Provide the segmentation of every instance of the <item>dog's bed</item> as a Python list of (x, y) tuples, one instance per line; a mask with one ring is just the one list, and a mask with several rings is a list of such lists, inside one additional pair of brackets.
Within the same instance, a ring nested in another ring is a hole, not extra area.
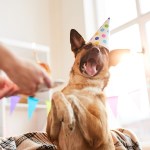
[[(1, 138), (0, 139), (0, 150), (59, 150), (56, 145), (55, 145), (51, 142), (48, 140), (47, 135), (46, 133), (34, 132), (32, 133), (28, 133), (17, 137)], [(116, 130), (112, 130), (111, 132), (116, 150), (141, 150), (141, 148), (137, 139), (135, 135), (131, 132), (127, 130), (123, 129), (118, 129)]]

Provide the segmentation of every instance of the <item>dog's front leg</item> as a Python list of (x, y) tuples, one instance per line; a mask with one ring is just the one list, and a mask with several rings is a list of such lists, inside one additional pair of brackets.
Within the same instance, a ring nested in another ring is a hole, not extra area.
[(49, 114), (48, 119), (47, 129), (48, 137), (52, 140), (58, 140), (58, 138), (62, 122), (64, 122), (65, 126), (67, 126), (67, 130), (72, 130), (74, 126), (74, 113), (72, 109), (71, 105), (67, 100), (62, 92), (55, 92), (52, 97), (52, 108)]
[(109, 133), (107, 126), (107, 122), (106, 117), (104, 120), (106, 120), (106, 121), (102, 121), (101, 118), (98, 118), (89, 112), (84, 106), (76, 97), (72, 95), (73, 96), (69, 96), (68, 99), (70, 102), (74, 111), (77, 121), (78, 124), (82, 134), (85, 139), (89, 144), (90, 146), (96, 148), (94, 149), (109, 150), (114, 150), (113, 142)]
[(62, 122), (58, 119), (56, 105), (55, 107), (54, 99), (52, 99), (51, 109), (48, 115), (47, 122), (46, 133), (47, 131), (48, 137), (51, 141), (53, 141), (58, 140), (58, 136), (60, 131), (61, 123)]

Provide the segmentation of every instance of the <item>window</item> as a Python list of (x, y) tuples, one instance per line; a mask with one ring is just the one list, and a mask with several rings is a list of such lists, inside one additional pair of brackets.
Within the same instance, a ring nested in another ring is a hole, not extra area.
[(150, 11), (150, 2), (147, 0), (139, 0), (141, 11), (142, 14), (146, 13)]
[(111, 49), (122, 48), (127, 48), (135, 52), (137, 51), (140, 52), (142, 51), (141, 46), (142, 48), (141, 44), (141, 40), (140, 37), (138, 24), (134, 24), (136, 25), (133, 25), (124, 29), (125, 30), (121, 30), (111, 35), (110, 44)]
[[(84, 5), (86, 6), (89, 1), (93, 4), (89, 5), (88, 10), (85, 6), (85, 25), (87, 26), (86, 34), (89, 40), (90, 37), (108, 17), (110, 17), (110, 36), (110, 49), (130, 49), (132, 53), (131, 55), (121, 61), (117, 66), (110, 68), (111, 75), (109, 84), (106, 90), (107, 96), (113, 96), (118, 98), (118, 103), (116, 103), (117, 107), (113, 107), (116, 109), (117, 115), (115, 113), (115, 119), (121, 126), (129, 128), (135, 132), (141, 141), (145, 141), (149, 142), (150, 138), (149, 134), (150, 132), (149, 123), (150, 125), (150, 0), (107, 0), (103, 1), (99, 0), (84, 0)], [(90, 17), (91, 12), (94, 17), (90, 21)], [(88, 28), (90, 28), (90, 32), (88, 32)], [(90, 6), (93, 8), (90, 10)]]
[(150, 22), (149, 20), (146, 24), (146, 30), (148, 42), (148, 46), (150, 50)]
[[(110, 16), (111, 20), (111, 29), (113, 29), (121, 25), (126, 23), (131, 20), (136, 18), (137, 16), (136, 7), (135, 0), (109, 0), (108, 3), (108, 12)], [(99, 1), (97, 0), (99, 6), (101, 5), (101, 1)]]

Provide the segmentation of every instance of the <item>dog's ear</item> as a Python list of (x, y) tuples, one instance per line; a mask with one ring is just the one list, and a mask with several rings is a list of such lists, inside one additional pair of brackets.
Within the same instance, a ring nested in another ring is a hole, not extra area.
[(85, 44), (85, 40), (83, 38), (75, 29), (71, 29), (70, 34), (70, 38), (71, 48), (75, 55), (77, 54), (79, 48), (80, 48)]
[(130, 52), (130, 50), (128, 49), (115, 49), (109, 52), (109, 67), (114, 66), (115, 66), (122, 61), (122, 57), (127, 56), (129, 56)]

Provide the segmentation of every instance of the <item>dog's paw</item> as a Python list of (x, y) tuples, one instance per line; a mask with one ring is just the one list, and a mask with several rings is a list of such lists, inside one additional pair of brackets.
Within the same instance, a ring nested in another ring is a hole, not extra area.
[(74, 113), (72, 107), (70, 103), (63, 93), (61, 92), (55, 92), (52, 97), (52, 105), (55, 105), (57, 114), (57, 116), (60, 122), (63, 122), (68, 129), (69, 127), (69, 130), (73, 130), (74, 126), (75, 116), (74, 118)]
[(71, 123), (73, 124), (68, 124), (68, 127), (71, 132), (75, 127), (75, 120)]
[(64, 124), (66, 124), (69, 129), (69, 130), (73, 130), (74, 129), (74, 125), (75, 119), (74, 113), (70, 103), (69, 102), (64, 112), (63, 116), (63, 120)]

